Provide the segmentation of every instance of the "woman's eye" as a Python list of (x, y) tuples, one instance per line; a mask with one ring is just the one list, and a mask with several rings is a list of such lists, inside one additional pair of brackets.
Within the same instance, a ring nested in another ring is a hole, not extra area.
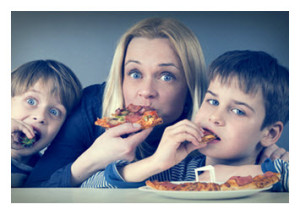
[(132, 70), (134, 71), (131, 71), (127, 74), (134, 79), (138, 79), (142, 78), (142, 74), (138, 71), (136, 70)]
[(51, 108), (49, 111), (51, 115), (58, 116), (60, 115), (60, 111), (59, 110), (55, 108)]
[(237, 115), (242, 116), (246, 115), (245, 112), (240, 110), (236, 108), (232, 109), (232, 112), (236, 114)]
[(162, 73), (160, 79), (161, 77), (161, 80), (168, 82), (172, 81), (173, 80), (177, 78), (171, 73), (169, 72), (164, 72)]
[(37, 100), (33, 98), (29, 98), (25, 101), (30, 105), (33, 105), (31, 106), (37, 105)]
[(217, 100), (213, 99), (209, 99), (207, 100), (211, 105), (218, 106), (219, 104), (219, 102)]

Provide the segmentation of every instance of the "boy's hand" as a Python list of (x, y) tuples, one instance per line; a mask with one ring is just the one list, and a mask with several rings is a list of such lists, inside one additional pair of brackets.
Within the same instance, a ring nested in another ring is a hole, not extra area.
[(162, 171), (163, 171), (175, 165), (181, 161), (191, 152), (196, 149), (202, 148), (207, 145), (200, 143), (204, 132), (202, 128), (200, 128), (192, 122), (188, 120), (183, 120), (170, 127), (166, 128), (163, 135), (157, 150), (153, 156), (156, 163), (160, 166)]
[(20, 133), (24, 133), (25, 134), (27, 138), (31, 139), (35, 136), (33, 128), (29, 125), (25, 123), (22, 121), (14, 119), (11, 119), (11, 148), (14, 149), (19, 150), (17, 149), (22, 149), (23, 147), (19, 142)]

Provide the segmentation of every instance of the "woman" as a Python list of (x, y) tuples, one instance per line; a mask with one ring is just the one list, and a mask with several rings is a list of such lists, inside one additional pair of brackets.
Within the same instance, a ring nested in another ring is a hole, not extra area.
[[(186, 27), (174, 19), (150, 18), (141, 21), (128, 30), (122, 37), (116, 49), (107, 83), (91, 86), (85, 89), (79, 106), (68, 119), (58, 135), (34, 169), (25, 186), (36, 186), (59, 187), (79, 186), (82, 182), (94, 174), (106, 168), (107, 165), (117, 160), (139, 160), (153, 154), (159, 143), (165, 128), (185, 118), (191, 119), (193, 115), (193, 110), (197, 111), (207, 86), (206, 80), (204, 59), (201, 47), (195, 35)], [(97, 117), (110, 116), (117, 108), (126, 106), (131, 103), (138, 105), (149, 105), (155, 108), (164, 121), (162, 125), (136, 133), (140, 129), (138, 125), (128, 123), (106, 130), (93, 124)]]
[[(123, 35), (116, 49), (109, 77), (106, 84), (91, 86), (84, 90), (82, 100), (79, 106), (67, 120), (61, 131), (35, 168), (25, 186), (52, 186), (59, 187), (78, 186), (86, 179), (96, 172), (103, 169), (110, 163), (116, 160), (126, 160), (141, 159), (153, 153), (159, 143), (160, 139), (165, 127), (185, 118), (191, 118), (193, 107), (197, 110), (204, 91), (206, 87), (205, 65), (201, 47), (195, 35), (185, 26), (173, 19), (149, 18), (137, 23)], [(149, 105), (155, 108), (164, 120), (164, 124), (153, 129), (149, 129), (130, 135), (126, 138), (122, 138), (121, 135), (133, 133), (141, 129), (131, 124), (126, 124), (110, 129), (106, 133), (103, 128), (94, 125), (94, 121), (99, 117), (108, 116), (118, 108), (126, 106), (131, 103), (138, 105)]]

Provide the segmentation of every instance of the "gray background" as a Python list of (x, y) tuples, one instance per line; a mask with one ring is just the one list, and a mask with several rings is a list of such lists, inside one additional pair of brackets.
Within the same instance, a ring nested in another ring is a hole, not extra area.
[[(278, 59), (279, 63), (286, 67), (289, 67), (289, 12), (283, 12), (195, 12), (107, 12), (37, 12), (13, 11), (11, 14), (11, 67), (13, 69), (28, 61), (39, 59), (54, 59), (60, 61), (68, 66), (74, 71), (81, 81), (84, 87), (92, 84), (104, 82), (109, 71), (115, 47), (121, 35), (130, 27), (137, 22), (144, 18), (155, 16), (172, 17), (177, 19), (189, 27), (196, 35), (201, 43), (206, 60), (207, 66), (218, 56), (226, 51), (240, 49), (261, 50), (267, 52)], [(283, 134), (277, 144), (289, 150), (289, 128), (286, 124)]]

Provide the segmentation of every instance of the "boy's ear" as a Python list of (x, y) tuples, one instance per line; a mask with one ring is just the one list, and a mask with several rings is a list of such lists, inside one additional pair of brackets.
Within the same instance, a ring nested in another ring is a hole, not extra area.
[(262, 146), (267, 147), (271, 145), (276, 143), (280, 137), (282, 133), (284, 127), (282, 122), (280, 121), (278, 121), (269, 126), (265, 128), (264, 128), (263, 132), (263, 136), (261, 140), (261, 144)]

